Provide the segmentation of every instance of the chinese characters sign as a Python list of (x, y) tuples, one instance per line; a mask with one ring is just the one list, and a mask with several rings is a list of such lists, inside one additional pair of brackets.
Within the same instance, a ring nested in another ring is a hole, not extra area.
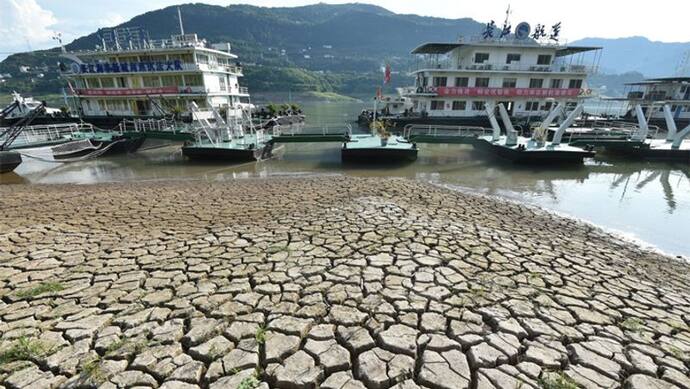
[(143, 88), (117, 89), (76, 89), (76, 94), (83, 96), (109, 96), (150, 95), (175, 94), (187, 92), (176, 86), (169, 86), (167, 87)]
[(470, 87), (435, 87), (435, 91), (439, 96), (456, 97), (521, 97), (578, 97), (582, 90), (578, 88), (496, 88)]
[(73, 70), (75, 73), (88, 74), (116, 73), (143, 72), (155, 72), (178, 71), (183, 70), (182, 62), (178, 59), (173, 61), (157, 62), (140, 62), (118, 63), (101, 63), (73, 64)]

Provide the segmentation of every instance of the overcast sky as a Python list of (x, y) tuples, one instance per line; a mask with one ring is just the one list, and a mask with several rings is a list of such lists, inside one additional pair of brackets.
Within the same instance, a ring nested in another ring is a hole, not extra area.
[[(397, 13), (410, 13), (448, 18), (470, 17), (483, 23), (494, 18), (498, 24), (504, 19), (506, 9), (509, 3), (513, 12), (511, 19), (513, 26), (521, 21), (550, 25), (561, 20), (563, 24), (561, 36), (570, 41), (587, 37), (598, 37), (613, 38), (635, 36), (644, 36), (654, 40), (669, 42), (690, 42), (690, 29), (687, 24), (690, 13), (690, 0), (657, 0), (651, 3), (640, 3), (630, 0), (577, 0), (573, 1), (513, 0), (362, 0), (361, 2), (379, 5)], [(0, 59), (11, 53), (53, 46), (52, 36), (57, 32), (61, 32), (66, 42), (90, 33), (101, 27), (114, 26), (144, 12), (182, 3), (174, 0), (0, 0)], [(205, 3), (221, 5), (236, 3), (247, 3), (260, 6), (293, 6), (317, 3), (312, 0), (251, 0), (241, 1), (199, 0)], [(353, 1), (325, 0), (326, 3), (345, 3)]]

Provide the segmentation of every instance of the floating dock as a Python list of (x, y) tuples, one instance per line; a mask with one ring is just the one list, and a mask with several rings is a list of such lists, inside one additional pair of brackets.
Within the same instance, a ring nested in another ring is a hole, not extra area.
[[(582, 110), (582, 105), (578, 106), (559, 127), (555, 133), (551, 142), (546, 140), (547, 134), (546, 130), (550, 124), (560, 112), (561, 107), (554, 107), (547, 118), (538, 129), (536, 136), (529, 138), (519, 136), (513, 126), (506, 109), (501, 103), (497, 106), (507, 134), (501, 136), (501, 129), (495, 116), (495, 108), (492, 104), (488, 104), (486, 110), (489, 121), (492, 127), (489, 136), (486, 129), (478, 127), (426, 126), (408, 126), (405, 130), (405, 137), (411, 142), (417, 143), (456, 144), (467, 144), (488, 154), (520, 164), (542, 164), (546, 165), (582, 163), (585, 158), (590, 158), (594, 156), (593, 151), (560, 143), (563, 135)], [(426, 129), (426, 134), (414, 134), (415, 130)]]
[(386, 140), (375, 134), (364, 134), (360, 135), (352, 135), (349, 140), (343, 143), (341, 151), (341, 157), (342, 161), (352, 163), (367, 163), (371, 162), (382, 163), (409, 162), (413, 161), (417, 159), (418, 151), (416, 144), (400, 136), (391, 136)]
[[(648, 160), (690, 162), (690, 140), (686, 139), (690, 133), (690, 125), (678, 132), (669, 103), (663, 103), (662, 107), (668, 131), (664, 139), (649, 139), (650, 128), (643, 109), (639, 103), (635, 108), (639, 127), (626, 139), (608, 139), (604, 137), (595, 137), (570, 143), (577, 146), (586, 145), (592, 147), (602, 149), (609, 153), (633, 159)], [(653, 107), (650, 107), (649, 112), (653, 114)]]
[(273, 144), (269, 138), (262, 138), (257, 136), (257, 134), (246, 134), (244, 136), (230, 139), (226, 141), (214, 142), (209, 140), (195, 143), (181, 147), (184, 156), (194, 160), (241, 162), (254, 161), (264, 159), (271, 156)]
[(500, 128), (496, 119), (493, 107), (490, 103), (487, 107), (487, 114), (493, 130), (492, 135), (478, 138), (475, 147), (480, 150), (486, 150), (499, 157), (516, 163), (531, 164), (563, 164), (582, 163), (584, 159), (594, 157), (595, 153), (590, 150), (586, 150), (561, 143), (563, 136), (568, 128), (572, 125), (583, 110), (583, 105), (579, 105), (573, 110), (555, 132), (551, 141), (546, 140), (547, 136), (546, 130), (551, 123), (562, 110), (562, 105), (554, 106), (548, 116), (537, 129), (532, 138), (523, 137), (518, 135), (511, 122), (508, 113), (503, 104), (498, 104), (498, 110), (506, 130), (507, 136), (500, 136)]

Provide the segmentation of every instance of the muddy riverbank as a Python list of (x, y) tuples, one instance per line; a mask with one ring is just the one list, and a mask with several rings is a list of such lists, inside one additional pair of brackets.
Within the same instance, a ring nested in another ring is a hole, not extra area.
[(0, 185), (0, 383), (9, 388), (74, 386), (191, 388), (195, 387), (358, 388), (510, 388), (576, 384), (586, 387), (690, 387), (690, 269), (688, 265), (615, 239), (595, 227), (522, 206), (403, 179), (338, 177), (233, 180), (226, 182), (189, 181), (87, 185)]

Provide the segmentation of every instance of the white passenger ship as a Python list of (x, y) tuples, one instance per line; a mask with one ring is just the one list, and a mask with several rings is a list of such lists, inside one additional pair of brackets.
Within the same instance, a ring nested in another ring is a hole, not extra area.
[(400, 115), (383, 116), (399, 127), (411, 124), (488, 125), (485, 107), (490, 102), (497, 106), (502, 103), (515, 123), (521, 124), (542, 120), (556, 103), (574, 106), (578, 100), (591, 95), (586, 83), (587, 76), (595, 71), (601, 48), (560, 45), (555, 37), (544, 39), (543, 26), (537, 26), (537, 35), (531, 34), (531, 27), (526, 23), (520, 23), (513, 34), (495, 38), (486, 32), (483, 37), (466, 39), (461, 37), (457, 42), (443, 43), (426, 43), (414, 49), (412, 54), (417, 56), (417, 67), (411, 74), (415, 79), (415, 85), (404, 94), (412, 100), (412, 109)]
[(229, 43), (210, 45), (195, 34), (185, 34), (182, 28), (181, 34), (173, 36), (167, 40), (145, 40), (134, 44), (131, 40), (123, 42), (118, 38), (126, 34), (116, 34), (110, 46), (103, 38), (103, 44), (95, 50), (62, 54), (74, 62), (61, 65), (62, 76), (68, 81), (70, 95), (68, 99), (71, 111), (85, 121), (103, 128), (112, 128), (124, 119), (140, 119), (168, 117), (173, 115), (191, 119), (189, 107), (193, 101), (202, 111), (194, 116), (206, 114), (209, 120), (213, 118), (211, 107), (228, 117), (241, 116), (240, 110), (247, 108), (249, 97), (248, 89), (240, 86), (239, 80), (243, 75), (237, 56), (231, 52)]
[(640, 82), (625, 84), (628, 89), (626, 97), (619, 100), (624, 100), (627, 104), (625, 113), (622, 119), (636, 123), (637, 119), (635, 105), (641, 105), (649, 124), (659, 126), (665, 128), (666, 124), (664, 113), (661, 107), (667, 103), (670, 107), (676, 125), (680, 128), (687, 126), (690, 122), (690, 77), (684, 76), (669, 77), (648, 79)]

